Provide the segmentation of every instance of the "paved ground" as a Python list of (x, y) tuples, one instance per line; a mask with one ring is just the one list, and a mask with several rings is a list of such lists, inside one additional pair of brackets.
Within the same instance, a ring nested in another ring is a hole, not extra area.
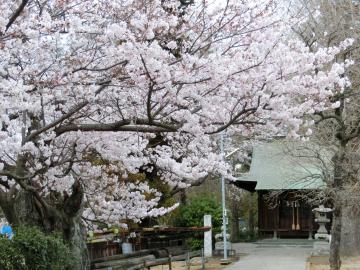
[(305, 270), (306, 264), (306, 260), (312, 250), (312, 243), (310, 240), (308, 244), (306, 242), (302, 243), (294, 244), (282, 243), (281, 241), (273, 243), (269, 242), (255, 244), (243, 243), (233, 244), (233, 248), (237, 250), (237, 253), (246, 253), (249, 255), (241, 256), (239, 261), (228, 266), (225, 270)]

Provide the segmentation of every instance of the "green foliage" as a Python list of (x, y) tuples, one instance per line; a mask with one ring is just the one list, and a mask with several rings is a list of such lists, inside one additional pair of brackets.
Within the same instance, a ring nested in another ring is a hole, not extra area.
[(186, 242), (187, 247), (191, 250), (201, 250), (199, 249), (203, 248), (203, 238), (192, 237), (192, 238), (187, 239)]
[[(219, 233), (221, 231), (222, 219), (222, 211), (221, 206), (213, 197), (207, 196), (199, 196), (191, 199), (190, 203), (179, 207), (178, 214), (174, 221), (174, 225), (177, 226), (184, 227), (203, 226), (203, 219), (204, 215), (212, 215), (213, 234)], [(198, 250), (202, 248), (203, 244), (202, 233), (200, 237), (194, 237), (187, 240), (187, 244), (191, 250)]]
[(7, 238), (0, 236), (0, 269), (7, 270), (23, 270), (27, 269), (26, 265), (25, 264), (25, 258), (23, 254), (16, 248), (12, 241)]
[(0, 269), (9, 270), (45, 270), (49, 269), (54, 270), (60, 270), (71, 269), (72, 257), (69, 247), (64, 243), (60, 236), (54, 234), (48, 235), (36, 228), (30, 228), (20, 227), (15, 229), (15, 233), (12, 240), (2, 238), (0, 242)]
[(195, 226), (203, 226), (203, 215), (211, 215), (212, 217), (213, 233), (218, 233), (221, 231), (222, 219), (222, 211), (221, 206), (216, 200), (209, 196), (201, 196), (192, 198), (190, 202), (186, 205), (179, 208), (179, 213), (174, 222), (176, 226), (190, 227)]

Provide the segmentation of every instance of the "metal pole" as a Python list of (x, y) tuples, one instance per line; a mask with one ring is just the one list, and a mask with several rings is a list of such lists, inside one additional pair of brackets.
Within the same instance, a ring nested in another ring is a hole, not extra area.
[(200, 269), (204, 270), (205, 268), (205, 259), (204, 250), (202, 247), (201, 252), (201, 260), (202, 268)]
[(172, 256), (170, 253), (168, 258), (169, 262), (169, 270), (172, 270)]
[(187, 252), (187, 259), (186, 257), (187, 265), (187, 270), (190, 270), (190, 254), (188, 250)]
[[(223, 231), (223, 235), (224, 251), (223, 249), (224, 256), (223, 260), (227, 260), (227, 244), (226, 229), (227, 215), (226, 211), (225, 194), (225, 179), (223, 175), (221, 175), (221, 179), (222, 195), (222, 213)], [(225, 161), (224, 156), (224, 135), (222, 131), (220, 134), (220, 148), (221, 152), (222, 160)]]

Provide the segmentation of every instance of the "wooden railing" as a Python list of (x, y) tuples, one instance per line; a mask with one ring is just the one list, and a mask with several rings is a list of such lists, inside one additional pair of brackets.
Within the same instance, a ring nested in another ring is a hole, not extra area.
[(185, 261), (189, 262), (190, 259), (194, 257), (202, 257), (202, 264), (204, 269), (205, 261), (202, 250), (192, 252), (183, 250), (181, 254), (173, 256), (169, 253), (166, 257), (156, 258), (154, 254), (154, 250), (141, 250), (143, 251), (134, 252), (130, 254), (124, 254), (101, 258), (95, 259), (92, 264), (92, 269), (100, 270), (101, 269), (131, 270), (146, 269), (150, 269), (150, 267), (161, 265), (168, 265), (168, 269), (172, 270), (172, 262), (177, 261)]

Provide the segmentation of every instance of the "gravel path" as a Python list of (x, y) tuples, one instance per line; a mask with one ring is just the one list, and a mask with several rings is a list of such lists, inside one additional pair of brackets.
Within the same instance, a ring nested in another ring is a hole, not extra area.
[(263, 247), (259, 247), (255, 244), (233, 244), (233, 248), (237, 250), (237, 253), (248, 253), (247, 257), (242, 255), (239, 261), (229, 265), (229, 266), (223, 270), (305, 270), (306, 266), (306, 260), (310, 253), (312, 249), (309, 247), (285, 246)]

